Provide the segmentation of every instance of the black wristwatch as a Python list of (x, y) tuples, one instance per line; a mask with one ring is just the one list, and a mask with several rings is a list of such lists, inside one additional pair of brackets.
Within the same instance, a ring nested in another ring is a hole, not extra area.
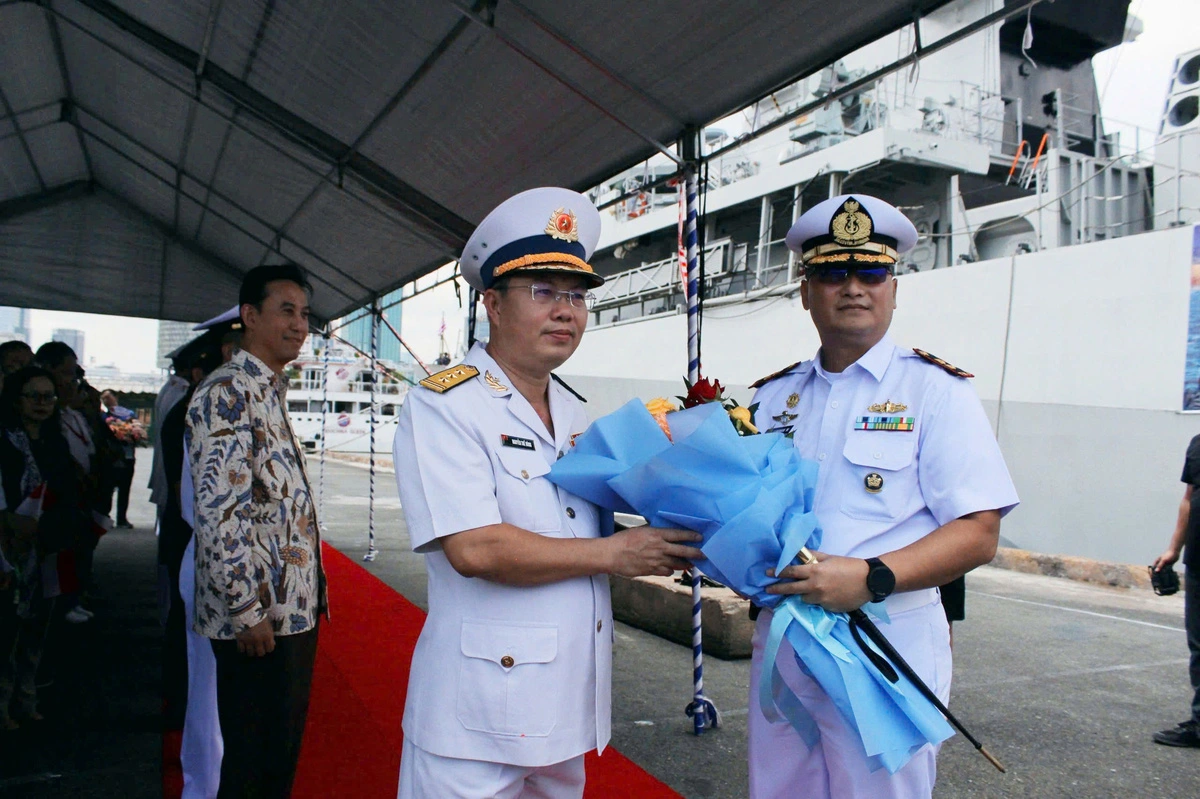
[(881, 602), (893, 593), (895, 586), (895, 576), (891, 569), (877, 557), (865, 559), (869, 569), (866, 579), (866, 586), (872, 595), (872, 602)]

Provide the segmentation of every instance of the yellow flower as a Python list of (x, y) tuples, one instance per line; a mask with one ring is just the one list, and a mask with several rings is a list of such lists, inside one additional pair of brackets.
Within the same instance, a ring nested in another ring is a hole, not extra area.
[(677, 407), (671, 402), (664, 398), (660, 397), (651, 400), (645, 403), (647, 409), (654, 418), (668, 439), (672, 441), (669, 425), (666, 420), (666, 415), (677, 410)]
[(728, 410), (728, 414), (734, 422), (736, 426), (740, 426), (752, 435), (759, 432), (752, 422), (752, 417), (749, 408), (739, 406)]

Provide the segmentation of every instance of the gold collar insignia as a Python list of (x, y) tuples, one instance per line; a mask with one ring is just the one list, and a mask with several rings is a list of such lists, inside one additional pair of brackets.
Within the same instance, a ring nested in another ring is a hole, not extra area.
[(497, 392), (503, 392), (508, 391), (508, 387), (502, 384), (490, 371), (485, 371), (485, 381), (488, 387)]

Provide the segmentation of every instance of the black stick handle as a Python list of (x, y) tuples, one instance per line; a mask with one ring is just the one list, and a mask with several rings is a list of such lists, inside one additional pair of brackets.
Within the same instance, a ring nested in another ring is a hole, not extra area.
[[(904, 659), (863, 610), (859, 609), (848, 612), (852, 624), (860, 628), (892, 663), (945, 718), (1001, 773), (1006, 773), (1006, 769), (966, 728), (953, 714)], [(816, 558), (806, 547), (802, 547), (797, 557), (804, 564), (817, 563)]]

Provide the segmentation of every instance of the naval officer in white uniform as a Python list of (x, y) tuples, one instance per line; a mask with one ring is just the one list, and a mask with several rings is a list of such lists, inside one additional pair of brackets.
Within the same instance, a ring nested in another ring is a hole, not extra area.
[[(925, 352), (900, 347), (887, 335), (898, 293), (893, 269), (899, 255), (914, 246), (918, 234), (909, 220), (888, 203), (866, 195), (843, 195), (820, 203), (801, 216), (786, 236), (787, 246), (800, 255), (806, 274), (799, 291), (822, 342), (817, 355), (757, 382), (755, 423), (760, 430), (790, 434), (800, 455), (820, 463), (814, 510), (824, 531), (817, 564), (786, 567), (772, 593), (797, 594), (832, 611), (848, 611), (872, 602), (884, 602), (891, 621), (879, 628), (944, 702), (949, 698), (952, 665), (947, 623), (936, 588), (991, 560), (998, 544), (1000, 519), (1019, 502), (990, 425), (965, 372)], [(821, 742), (810, 751), (786, 721), (772, 723), (763, 716), (756, 698), (771, 612), (759, 614), (754, 641), (749, 728), (750, 784), (752, 799), (846, 797), (930, 797), (936, 774), (936, 750), (928, 745), (895, 774), (869, 768), (863, 748), (826, 695), (798, 667), (785, 639), (778, 658), (779, 670), (820, 726)]]
[(472, 235), (459, 262), (464, 279), (482, 293), (492, 336), (486, 346), (475, 344), (462, 364), (427, 378), (408, 395), (399, 418), (393, 449), (397, 480), (413, 550), (426, 555), (430, 611), (415, 649), (406, 701), (399, 796), (444, 799), (456, 797), (581, 797), (584, 783), (583, 754), (604, 748), (610, 737), (612, 617), (607, 573), (668, 575), (701, 553), (685, 543), (700, 539), (691, 531), (637, 528), (612, 535), (612, 516), (546, 480), (546, 474), (588, 424), (581, 397), (550, 373), (574, 352), (586, 327), (591, 288), (604, 282), (587, 263), (599, 236), (600, 214), (584, 196), (564, 189), (542, 187), (519, 194), (493, 210)]

